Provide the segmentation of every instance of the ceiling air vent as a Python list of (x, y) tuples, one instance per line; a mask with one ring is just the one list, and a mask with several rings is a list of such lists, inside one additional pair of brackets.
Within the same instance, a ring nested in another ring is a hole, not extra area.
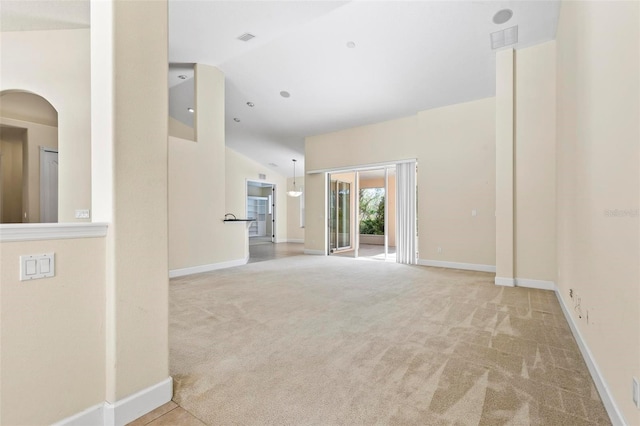
[(255, 36), (249, 33), (245, 33), (238, 37), (237, 37), (239, 40), (244, 41), (246, 42), (251, 40), (251, 39), (255, 38)]
[(496, 49), (507, 46), (515, 44), (518, 42), (518, 26), (512, 26), (514, 27), (507, 28), (503, 30), (497, 31), (490, 34), (491, 39), (491, 43), (492, 49)]

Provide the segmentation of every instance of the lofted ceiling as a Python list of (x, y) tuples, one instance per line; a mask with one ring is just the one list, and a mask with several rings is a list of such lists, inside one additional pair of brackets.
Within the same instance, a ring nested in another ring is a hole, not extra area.
[[(291, 159), (295, 158), (304, 166), (304, 137), (411, 115), (423, 110), (493, 96), (495, 92), (495, 51), (491, 49), (490, 33), (517, 25), (519, 42), (513, 47), (520, 48), (555, 39), (560, 0), (506, 1), (365, 1), (315, 1), (169, 0), (169, 84), (172, 88), (179, 84), (178, 75), (193, 75), (192, 64), (201, 63), (218, 67), (226, 75), (226, 145), (281, 174), (292, 175)], [(4, 31), (85, 28), (89, 26), (89, 0), (14, 1), (2, 0), (0, 4), (0, 29)], [(508, 22), (499, 25), (492, 22), (493, 14), (504, 8), (512, 9), (514, 15)], [(245, 32), (255, 35), (250, 41), (237, 40)], [(290, 98), (281, 97), (280, 91), (290, 92)]]
[[(342, 2), (320, 1), (199, 1), (169, 0), (170, 63), (202, 63), (219, 67), (226, 75), (226, 142), (228, 146), (280, 173), (290, 175), (291, 157), (303, 162), (305, 137), (410, 115), (422, 110), (493, 96), (495, 92), (495, 51), (491, 49), (490, 33), (517, 25), (519, 40), (515, 47), (520, 48), (555, 39), (560, 1), (358, 1)], [(501, 26), (492, 22), (494, 14), (504, 8), (512, 9), (513, 17)], [(250, 41), (237, 40), (245, 32), (256, 36)], [(280, 91), (288, 91), (291, 97), (283, 98)]]

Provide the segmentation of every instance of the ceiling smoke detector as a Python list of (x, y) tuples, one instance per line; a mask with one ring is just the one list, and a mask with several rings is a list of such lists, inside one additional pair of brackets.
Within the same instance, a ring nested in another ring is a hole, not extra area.
[(249, 33), (245, 33), (241, 35), (236, 39), (246, 42), (247, 42), (251, 40), (256, 37), (256, 36)]
[(518, 26), (514, 26), (506, 29), (494, 32), (490, 34), (491, 42), (492, 49), (498, 49), (507, 46), (515, 44), (518, 42)]
[(496, 24), (503, 24), (510, 20), (513, 15), (513, 11), (509, 9), (502, 9), (495, 14), (493, 18), (493, 22)]
[(240, 122), (241, 120), (240, 119), (236, 117), (237, 118), (232, 119), (236, 122)]
[(351, 41), (350, 41), (346, 43), (346, 46), (349, 48), (355, 48), (356, 46), (355, 42)]
[(247, 102), (246, 104), (250, 107), (254, 107), (256, 105), (252, 102)]
[(288, 98), (290, 97), (290, 93), (286, 91), (281, 91), (280, 94), (283, 98)]

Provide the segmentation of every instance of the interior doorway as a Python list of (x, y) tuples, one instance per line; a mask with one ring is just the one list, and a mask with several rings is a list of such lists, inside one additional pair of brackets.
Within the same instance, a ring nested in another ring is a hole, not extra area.
[(249, 245), (253, 245), (269, 243), (275, 243), (276, 229), (276, 188), (275, 184), (259, 181), (253, 181), (247, 180), (246, 213), (246, 217), (254, 220), (250, 223), (248, 231)]

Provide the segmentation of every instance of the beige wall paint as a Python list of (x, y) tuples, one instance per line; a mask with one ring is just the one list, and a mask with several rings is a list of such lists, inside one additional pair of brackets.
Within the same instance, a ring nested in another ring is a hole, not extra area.
[(496, 280), (507, 280), (501, 284), (514, 285), (515, 272), (514, 221), (514, 119), (515, 109), (514, 53), (513, 49), (505, 49), (496, 53), (496, 103), (495, 107), (496, 147), (496, 202), (495, 206), (496, 228)]
[[(226, 223), (222, 221), (226, 213), (233, 213), (242, 218), (245, 208), (240, 205), (233, 206), (236, 212), (230, 211), (232, 206), (226, 206), (226, 152), (224, 134), (224, 74), (216, 68), (204, 65), (197, 64), (195, 68), (196, 75), (197, 121), (198, 142), (169, 137), (169, 270), (209, 265), (232, 260), (245, 259), (247, 255), (246, 240), (247, 236), (245, 223)], [(246, 183), (243, 178), (239, 188), (241, 201), (246, 191)]]
[(0, 203), (0, 223), (23, 223), (23, 147), (26, 134), (24, 129), (4, 127), (0, 127), (0, 167), (1, 171), (0, 180), (0, 192), (1, 196)]
[[(0, 367), (0, 381), (2, 385), (0, 396), (0, 425), (35, 425), (50, 424), (104, 401), (105, 383), (105, 238), (89, 238), (85, 239), (0, 243)], [(55, 252), (56, 272), (55, 277), (24, 282), (19, 281), (19, 256), (24, 255)]]
[(167, 379), (168, 375), (168, 301), (167, 206), (167, 112), (168, 108), (167, 67), (167, 1), (148, 2), (115, 2), (113, 19), (114, 37), (114, 72), (117, 77), (114, 82), (113, 195), (113, 222), (107, 238), (109, 251), (107, 266), (107, 388), (106, 401), (113, 402)]
[(75, 219), (75, 209), (87, 209), (91, 207), (91, 177), (90, 116), (91, 112), (90, 81), (90, 31), (86, 29), (73, 30), (0, 32), (0, 91), (9, 90), (20, 90), (32, 92), (41, 96), (51, 103), (58, 113), (59, 145), (59, 157), (61, 166), (59, 172), (59, 222), (82, 221)]
[[(300, 226), (301, 224), (301, 203), (306, 204), (306, 194), (304, 189), (303, 194), (301, 197), (287, 197), (287, 241), (304, 242), (305, 238), (305, 228)], [(304, 188), (305, 180), (303, 177), (296, 177), (296, 186)], [(293, 188), (293, 178), (287, 178), (287, 189)]]
[(169, 115), (168, 120), (169, 127), (168, 130), (170, 136), (182, 139), (190, 140), (195, 142), (195, 132), (194, 128), (190, 127), (176, 119), (170, 116)]
[(515, 134), (514, 215), (515, 277), (519, 279), (532, 279), (556, 282), (556, 195), (555, 191), (556, 179), (556, 139), (555, 135), (556, 117), (556, 47), (554, 41), (519, 50), (515, 54)]
[[(28, 217), (22, 222), (35, 223), (40, 223), (40, 147), (58, 149), (58, 129), (57, 127), (3, 117), (0, 117), (0, 126), (10, 126), (26, 130), (24, 137), (24, 142), (27, 149), (24, 158), (24, 169), (26, 178), (23, 196), (26, 195), (23, 199), (23, 207), (22, 214), (26, 213)], [(62, 190), (61, 183), (59, 183), (59, 190)], [(61, 208), (59, 200), (59, 213)], [(63, 173), (60, 168), (59, 174)]]
[[(631, 397), (631, 377), (640, 377), (640, 324), (639, 221), (639, 120), (640, 68), (639, 64), (640, 40), (640, 4), (636, 2), (564, 2), (561, 8), (557, 40), (557, 154), (558, 276), (559, 293), (567, 306), (628, 424), (640, 424), (640, 411), (633, 405)], [(581, 299), (582, 319), (574, 308), (574, 302), (567, 294), (572, 288)], [(585, 319), (589, 309), (589, 324)]]
[[(422, 150), (418, 160), (418, 213), (419, 255), (420, 259), (488, 265), (495, 265), (495, 126), (495, 98), (487, 99), (424, 111), (418, 114), (420, 126), (419, 143)], [(476, 217), (471, 214), (474, 209), (478, 212)], [(438, 247), (442, 247), (442, 253), (437, 252)]]
[[(259, 174), (266, 174), (265, 182), (276, 184), (276, 242), (283, 242), (287, 240), (288, 202), (286, 194), (286, 178), (229, 148), (226, 148), (226, 176), (225, 199), (226, 209), (238, 217), (246, 217), (246, 208), (247, 180), (259, 181)], [(236, 232), (234, 238), (243, 238), (239, 241), (244, 242), (248, 235), (237, 231), (241, 227), (247, 228), (242, 224), (226, 224), (229, 228), (233, 227)], [(244, 254), (248, 257), (248, 252)]]
[[(471, 102), (421, 112), (414, 116), (306, 138), (306, 167), (309, 171), (377, 163), (382, 163), (414, 158), (418, 160), (418, 199), (419, 251), (421, 259), (493, 265), (495, 261), (495, 221), (493, 215), (495, 199), (495, 154), (493, 150), (495, 135), (495, 102), (493, 97)], [(324, 251), (324, 229), (326, 222), (324, 173), (306, 175), (307, 222), (305, 248), (314, 251)], [(474, 207), (479, 212), (477, 217), (471, 218), (471, 211)], [(444, 249), (436, 258), (438, 245)]]

